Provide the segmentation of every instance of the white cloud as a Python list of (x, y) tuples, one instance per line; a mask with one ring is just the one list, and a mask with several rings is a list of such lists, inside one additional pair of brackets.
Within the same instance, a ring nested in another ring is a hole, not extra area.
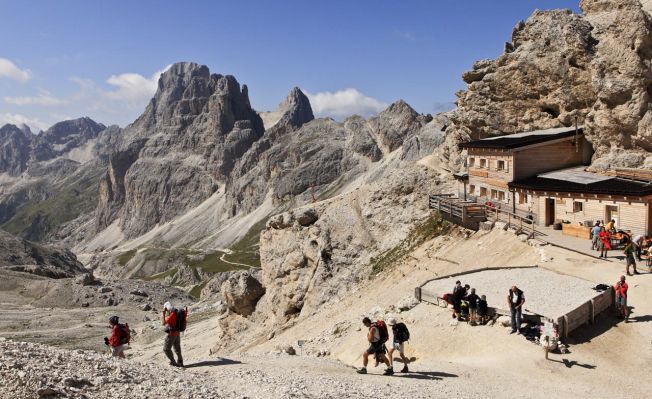
[(28, 125), (33, 132), (37, 132), (40, 130), (46, 130), (50, 125), (36, 118), (31, 118), (20, 114), (4, 113), (0, 113), (0, 126), (7, 124), (13, 124), (19, 126), (23, 124)]
[(0, 57), (0, 78), (3, 77), (9, 78), (23, 83), (31, 79), (32, 74), (30, 70), (26, 69), (20, 69), (18, 66), (8, 59)]
[(394, 33), (396, 36), (402, 39), (409, 41), (414, 41), (417, 39), (416, 38), (413, 33), (412, 33), (408, 31), (395, 30)]
[(313, 94), (304, 91), (309, 98), (313, 111), (317, 116), (326, 117), (333, 117), (337, 119), (344, 118), (355, 114), (363, 116), (368, 116), (376, 114), (386, 108), (389, 105), (372, 97), (365, 95), (356, 89), (352, 88), (347, 88), (333, 92), (321, 92)]
[(107, 83), (116, 89), (109, 91), (104, 91), (103, 95), (110, 99), (127, 101), (133, 103), (142, 103), (148, 100), (153, 96), (157, 89), (157, 85), (160, 75), (171, 66), (169, 65), (162, 70), (155, 72), (152, 76), (148, 78), (136, 73), (125, 73), (111, 76), (107, 79)]
[(4, 97), (4, 101), (10, 104), (21, 106), (30, 105), (52, 106), (56, 106), (66, 104), (67, 100), (62, 99), (54, 97), (47, 91), (42, 91), (36, 96), (12, 97)]

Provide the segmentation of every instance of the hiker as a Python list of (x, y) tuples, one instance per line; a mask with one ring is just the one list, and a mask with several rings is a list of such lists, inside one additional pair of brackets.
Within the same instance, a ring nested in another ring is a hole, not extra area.
[(633, 242), (626, 235), (623, 240), (625, 244), (624, 252), (626, 259), (626, 274), (631, 277), (630, 270), (630, 266), (634, 267), (633, 268), (634, 274), (639, 274), (636, 268), (636, 262), (634, 256), (635, 249)]
[(408, 365), (409, 359), (405, 356), (404, 351), (404, 344), (410, 339), (409, 331), (404, 323), (397, 323), (396, 318), (390, 318), (388, 321), (388, 325), (392, 327), (393, 339), (392, 345), (389, 350), (388, 356), (390, 364), (390, 369), (391, 367), (393, 371), (393, 353), (397, 350), (404, 364), (404, 366), (400, 372), (405, 373), (409, 372)]
[(597, 221), (594, 226), (591, 230), (591, 234), (592, 250), (599, 250), (599, 236), (601, 229), (600, 223), (601, 222)]
[(466, 298), (468, 303), (469, 311), (469, 322), (474, 324), (477, 323), (477, 319), (478, 313), (477, 313), (479, 297), (476, 294), (475, 288), (471, 288), (470, 293)]
[[(183, 360), (181, 350), (180, 331), (185, 330), (185, 325), (182, 329), (180, 326), (181, 318), (185, 318), (187, 312), (180, 314), (182, 311), (177, 310), (170, 302), (165, 302), (162, 317), (162, 325), (166, 326), (165, 331), (167, 334), (164, 344), (164, 352), (170, 361), (170, 365), (178, 367), (183, 367)], [(177, 356), (178, 360), (176, 362), (172, 353), (172, 348)]]
[(616, 223), (614, 219), (612, 219), (606, 224), (605, 229), (610, 233), (615, 233), (616, 231)]
[(638, 234), (640, 235), (637, 235), (632, 238), (632, 242), (635, 248), (636, 256), (637, 261), (642, 261), (641, 257), (644, 244), (646, 243), (645, 236)]
[(461, 319), (461, 302), (465, 295), (465, 291), (463, 286), (462, 286), (460, 281), (458, 280), (453, 290), (453, 306), (454, 310), (453, 314), (453, 318)]
[(507, 300), (508, 304), (510, 308), (511, 316), (511, 322), (512, 330), (509, 334), (517, 333), (517, 335), (520, 334), (520, 329), (522, 314), (522, 307), (525, 301), (524, 293), (514, 285), (508, 293)]
[(113, 358), (114, 357), (125, 358), (124, 350), (126, 345), (128, 345), (130, 340), (130, 334), (128, 324), (119, 324), (119, 317), (114, 315), (109, 318), (109, 322), (111, 326), (112, 330), (110, 338), (104, 337), (105, 344), (111, 348)]
[(488, 304), (486, 299), (486, 295), (481, 295), (480, 299), (478, 301), (478, 310), (477, 310), (481, 325), (482, 324), (486, 324), (488, 320)]
[(367, 339), (369, 346), (365, 352), (363, 352), (363, 367), (357, 370), (357, 373), (362, 374), (366, 374), (367, 372), (368, 359), (369, 355), (375, 355), (376, 360), (382, 362), (388, 366), (384, 373), (386, 375), (393, 375), (393, 370), (389, 361), (385, 355), (386, 351), (385, 343), (388, 338), (388, 332), (385, 324), (381, 319), (374, 323), (367, 317), (364, 317), (362, 321), (363, 325), (368, 328)]
[(607, 258), (608, 250), (612, 249), (611, 248), (610, 234), (606, 229), (604, 226), (602, 226), (599, 235), (599, 242), (600, 258)]
[(623, 275), (621, 275), (619, 280), (614, 287), (616, 296), (616, 306), (620, 314), (625, 320), (625, 322), (628, 322), (628, 317), (627, 296), (628, 286), (626, 282), (626, 277)]

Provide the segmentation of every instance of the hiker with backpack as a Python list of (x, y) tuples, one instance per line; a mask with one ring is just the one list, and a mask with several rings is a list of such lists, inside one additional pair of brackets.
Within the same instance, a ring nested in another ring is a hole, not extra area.
[(371, 320), (366, 316), (362, 321), (363, 325), (368, 328), (367, 339), (369, 343), (369, 347), (363, 354), (363, 367), (357, 370), (357, 373), (362, 374), (367, 374), (368, 359), (369, 355), (375, 355), (376, 362), (382, 362), (388, 366), (384, 373), (386, 375), (392, 375), (393, 373), (390, 363), (385, 354), (387, 350), (385, 344), (389, 337), (387, 327), (384, 321), (378, 320), (372, 324)]
[(409, 341), (410, 337), (410, 333), (405, 324), (401, 322), (398, 324), (395, 318), (390, 318), (388, 321), (388, 325), (392, 327), (393, 339), (392, 346), (390, 347), (388, 357), (389, 357), (390, 367), (393, 371), (393, 353), (397, 350), (404, 364), (404, 366), (400, 372), (405, 373), (409, 372), (408, 365), (409, 359), (405, 356), (404, 351), (404, 346), (405, 342)]
[(130, 332), (128, 324), (119, 324), (119, 317), (114, 315), (109, 318), (109, 322), (112, 328), (112, 332), (110, 337), (104, 337), (104, 341), (106, 345), (110, 347), (112, 352), (112, 356), (115, 357), (125, 358), (124, 352), (125, 346), (129, 344), (130, 340)]
[[(170, 365), (178, 367), (183, 367), (183, 360), (181, 350), (181, 342), (180, 333), (185, 331), (187, 320), (187, 309), (177, 309), (169, 302), (165, 302), (162, 317), (162, 325), (166, 326), (165, 331), (167, 334), (164, 344), (164, 352), (170, 361)], [(173, 348), (179, 360), (175, 361), (172, 351)]]

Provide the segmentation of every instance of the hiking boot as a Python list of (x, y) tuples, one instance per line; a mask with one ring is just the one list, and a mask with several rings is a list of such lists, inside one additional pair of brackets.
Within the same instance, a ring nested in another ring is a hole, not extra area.
[(175, 362), (174, 361), (170, 361), (169, 364), (171, 366), (178, 367), (178, 364)]
[(405, 365), (404, 366), (401, 370), (400, 372), (403, 373), (408, 373), (409, 371), (408, 367), (409, 366)]
[(179, 361), (178, 363), (177, 361), (177, 366), (180, 367), (184, 367), (184, 365), (183, 361)]
[(394, 373), (393, 368), (387, 368), (384, 372), (383, 374), (386, 375), (393, 375)]
[(364, 367), (361, 368), (355, 371), (359, 374), (367, 374), (367, 369)]

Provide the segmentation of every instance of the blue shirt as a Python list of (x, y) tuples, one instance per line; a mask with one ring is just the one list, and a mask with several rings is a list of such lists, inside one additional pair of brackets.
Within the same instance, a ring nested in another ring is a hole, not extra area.
[(592, 236), (596, 236), (600, 233), (601, 229), (601, 227), (599, 226), (594, 226), (591, 230), (591, 232)]

